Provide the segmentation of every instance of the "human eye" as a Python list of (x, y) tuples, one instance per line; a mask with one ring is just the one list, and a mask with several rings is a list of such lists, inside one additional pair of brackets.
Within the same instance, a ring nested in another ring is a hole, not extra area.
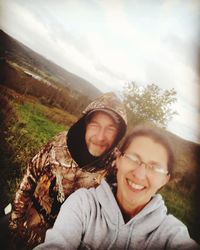
[(91, 121), (88, 125), (92, 128), (98, 128), (99, 127), (98, 123), (94, 122)]
[(138, 166), (139, 164), (140, 166), (141, 162), (136, 155), (132, 154), (134, 155), (125, 154), (125, 155), (133, 164)]
[(114, 126), (109, 126), (107, 129), (107, 131), (113, 133), (111, 132), (116, 132), (117, 130), (118, 129)]
[(160, 166), (155, 164), (148, 164), (147, 166), (149, 170), (150, 170), (155, 173), (163, 174), (167, 174), (168, 171), (166, 171), (163, 169), (164, 168)]

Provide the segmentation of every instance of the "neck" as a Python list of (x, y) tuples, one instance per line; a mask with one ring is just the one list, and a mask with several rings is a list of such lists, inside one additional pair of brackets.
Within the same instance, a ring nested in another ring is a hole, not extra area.
[(115, 197), (116, 199), (123, 216), (125, 223), (127, 222), (136, 215), (145, 207), (146, 203), (141, 205), (135, 204), (132, 203), (132, 204), (127, 203), (126, 201), (122, 199), (122, 201), (119, 196), (118, 198), (116, 194)]
[(120, 209), (122, 213), (125, 223), (129, 221), (131, 219), (141, 211), (145, 205), (144, 205), (140, 207), (138, 207), (134, 209), (128, 210), (130, 209), (125, 209), (120, 206)]

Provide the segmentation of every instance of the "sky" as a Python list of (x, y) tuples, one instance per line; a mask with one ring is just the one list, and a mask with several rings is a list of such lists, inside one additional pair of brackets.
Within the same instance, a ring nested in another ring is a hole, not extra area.
[(122, 90), (125, 84), (132, 81), (136, 82), (139, 86), (145, 86), (154, 83), (164, 90), (174, 88), (177, 93), (178, 102), (172, 106), (178, 113), (169, 124), (167, 129), (185, 139), (200, 143), (200, 74), (199, 70), (200, 52), (200, 0), (194, 0), (76, 0), (36, 0), (32, 1), (22, 0), (0, 0), (0, 28), (4, 31), (35, 51), (71, 72), (89, 81), (103, 92), (112, 91), (118, 92)]

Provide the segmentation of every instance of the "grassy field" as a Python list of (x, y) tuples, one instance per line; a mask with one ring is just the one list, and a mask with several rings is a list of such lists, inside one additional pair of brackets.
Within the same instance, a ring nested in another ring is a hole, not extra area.
[[(0, 160), (1, 164), (0, 173), (0, 186), (1, 190), (0, 195), (0, 210), (13, 200), (17, 188), (26, 169), (28, 161), (37, 153), (39, 149), (55, 135), (62, 131), (66, 130), (75, 122), (77, 118), (67, 112), (57, 108), (43, 105), (39, 103), (37, 99), (29, 96), (21, 95), (12, 90), (0, 87), (0, 101), (2, 104), (0, 111), (0, 134), (1, 138), (0, 143)], [(195, 183), (190, 174), (186, 174), (188, 162), (191, 162), (193, 158), (187, 158), (185, 153), (177, 152), (178, 157), (178, 164), (177, 169), (183, 171), (177, 173), (175, 178), (170, 185), (166, 186), (161, 192), (166, 202), (169, 212), (173, 214), (184, 222), (188, 227), (193, 238), (200, 242), (199, 227), (200, 229), (200, 217), (197, 202), (199, 202), (194, 186), (190, 184)], [(189, 145), (185, 145), (185, 151), (189, 150)]]
[(27, 162), (38, 152), (38, 150), (54, 136), (60, 132), (68, 129), (70, 125), (76, 121), (76, 117), (62, 110), (56, 108), (48, 107), (36, 102), (36, 99), (29, 97), (25, 97), (18, 94), (11, 90), (7, 92), (5, 90), (0, 93), (0, 101), (3, 105), (3, 107), (0, 111), (0, 126), (1, 130), (0, 153), (0, 160), (1, 164), (0, 175), (0, 183), (1, 191), (0, 196), (1, 204), (0, 209), (13, 200), (14, 195), (22, 177), (26, 169)]
[(179, 185), (171, 185), (173, 186), (172, 188), (169, 184), (160, 192), (164, 198), (166, 204), (169, 212), (178, 218), (185, 224), (186, 224), (192, 237), (199, 241), (200, 241), (199, 230), (200, 221), (198, 220), (200, 219), (198, 211), (195, 209), (194, 202), (195, 197), (193, 197), (192, 193), (185, 195), (185, 191), (184, 193), (183, 190), (179, 190)]

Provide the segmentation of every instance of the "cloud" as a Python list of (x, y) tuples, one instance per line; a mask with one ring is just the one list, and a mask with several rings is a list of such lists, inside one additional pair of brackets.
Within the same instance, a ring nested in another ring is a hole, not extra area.
[(199, 76), (197, 70), (198, 51), (200, 37), (198, 31), (199, 27), (200, 7), (199, 1), (146, 1), (122, 1), (118, 0), (86, 1), (71, 0), (58, 2), (52, 0), (48, 0), (48, 4), (44, 1), (7, 0), (0, 3), (2, 8), (1, 24), (4, 30), (17, 39), (36, 51), (70, 71), (88, 80), (104, 91), (111, 89), (121, 89), (125, 82), (132, 81), (144, 85), (154, 83), (165, 89), (173, 88), (177, 91), (178, 101), (176, 107), (180, 114), (175, 120), (176, 123), (180, 121), (195, 130), (194, 123), (199, 120), (199, 115), (191, 115), (199, 109)]

